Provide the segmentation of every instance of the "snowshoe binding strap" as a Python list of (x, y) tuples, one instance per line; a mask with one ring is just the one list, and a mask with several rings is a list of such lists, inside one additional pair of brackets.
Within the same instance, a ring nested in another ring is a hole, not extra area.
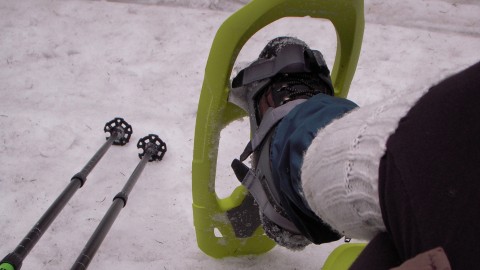
[[(270, 141), (275, 126), (291, 111), (309, 98), (319, 93), (333, 95), (333, 89), (328, 69), (321, 53), (310, 49), (302, 42), (293, 38), (279, 38), (275, 41), (286, 40), (293, 43), (276, 44), (269, 48), (276, 51), (269, 56), (261, 54), (260, 58), (249, 66), (239, 72), (232, 82), (232, 89), (229, 100), (249, 112), (252, 138), (240, 156), (240, 160), (235, 159), (232, 163), (232, 167), (238, 179), (247, 189), (257, 204), (261, 214), (271, 222), (293, 234), (301, 235), (300, 229), (290, 220), (281, 205), (281, 200), (272, 176), (269, 158)], [(253, 153), (253, 169), (248, 168), (243, 162)], [(229, 213), (230, 220), (235, 220), (234, 212), (239, 210), (232, 209)]]
[(232, 165), (231, 165), (237, 178), (253, 197), (258, 205), (261, 214), (267, 217), (272, 222), (293, 234), (302, 234), (295, 224), (287, 218), (285, 212), (283, 209), (280, 202), (281, 201), (279, 193), (273, 181), (273, 177), (271, 171), (269, 158), (270, 148), (270, 144), (272, 136), (272, 132), (270, 132), (265, 139), (264, 144), (257, 153), (259, 156), (257, 162), (255, 171), (249, 168), (238, 159), (233, 160)]
[(306, 101), (305, 99), (298, 99), (276, 108), (269, 108), (265, 114), (265, 116), (262, 120), (261, 124), (255, 132), (250, 142), (248, 143), (240, 157), (240, 160), (243, 161), (247, 159), (258, 147), (264, 140), (266, 136), (279, 121), (284, 117), (294, 108), (298, 105)]
[(232, 168), (233, 168), (238, 179), (242, 179), (241, 182), (248, 190), (255, 200), (259, 207), (259, 210), (272, 221), (276, 224), (289, 231), (297, 234), (301, 234), (295, 225), (289, 220), (276, 211), (274, 206), (270, 202), (268, 199), (268, 196), (258, 176), (250, 169), (247, 166), (237, 159), (232, 162)]
[[(276, 57), (268, 59), (260, 59), (238, 73), (232, 82), (232, 88), (236, 88), (258, 81), (269, 78), (271, 78), (280, 73), (310, 73), (314, 72), (325, 78), (329, 78), (329, 70), (322, 55), (319, 51), (309, 49), (299, 44), (289, 44), (284, 47)], [(333, 93), (333, 87), (330, 78), (324, 81), (328, 84), (331, 96)]]

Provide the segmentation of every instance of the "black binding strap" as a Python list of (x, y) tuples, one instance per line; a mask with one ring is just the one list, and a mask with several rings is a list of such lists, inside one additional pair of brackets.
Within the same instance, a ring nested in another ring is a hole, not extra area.
[(240, 161), (236, 158), (232, 163), (232, 167), (237, 177), (241, 182), (248, 190), (253, 197), (258, 205), (261, 212), (266, 216), (273, 222), (279, 226), (293, 233), (301, 234), (293, 222), (284, 217), (279, 213), (275, 209), (268, 199), (268, 196), (265, 191), (257, 175), (250, 169)]
[(329, 71), (321, 54), (319, 51), (307, 49), (301, 45), (295, 44), (291, 44), (285, 46), (279, 54), (275, 58), (267, 59), (260, 59), (253, 63), (248, 67), (239, 72), (237, 76), (232, 81), (232, 87), (235, 88), (249, 84), (253, 82), (272, 77), (280, 73), (290, 73), (315, 72), (328, 77)]

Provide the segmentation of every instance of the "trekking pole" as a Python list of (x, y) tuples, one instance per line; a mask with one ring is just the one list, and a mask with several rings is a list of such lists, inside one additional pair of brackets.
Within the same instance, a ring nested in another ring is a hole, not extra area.
[(139, 154), (141, 160), (127, 181), (123, 188), (114, 198), (112, 204), (83, 249), (71, 269), (72, 270), (83, 270), (87, 268), (114, 222), (120, 211), (127, 203), (128, 196), (145, 166), (147, 162), (157, 160), (161, 161), (167, 150), (166, 145), (157, 135), (151, 134), (139, 140), (137, 147), (143, 150), (143, 152)]
[(103, 131), (110, 133), (110, 135), (104, 144), (87, 163), (81, 171), (74, 175), (66, 188), (53, 203), (15, 249), (12, 253), (8, 254), (0, 263), (0, 270), (18, 270), (21, 268), (23, 261), (41, 237), (77, 190), (83, 186), (89, 174), (104, 155), (112, 144), (117, 145), (125, 145), (130, 139), (132, 132), (131, 126), (121, 118), (116, 118), (106, 123)]

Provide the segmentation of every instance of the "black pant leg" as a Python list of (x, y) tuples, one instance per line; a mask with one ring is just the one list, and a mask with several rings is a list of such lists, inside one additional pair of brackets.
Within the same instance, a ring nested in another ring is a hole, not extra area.
[(349, 270), (384, 270), (392, 268), (397, 266), (401, 263), (394, 245), (388, 233), (384, 232), (379, 234), (372, 239), (352, 265)]
[(386, 153), (380, 162), (379, 181), (379, 193), (382, 212), (387, 229), (400, 259), (404, 261), (420, 253), (438, 246), (444, 247), (453, 269), (478, 269), (480, 262), (480, 235), (478, 231), (480, 227), (480, 62), (473, 66), (443, 81), (429, 90), (400, 122), (396, 132), (388, 139)]

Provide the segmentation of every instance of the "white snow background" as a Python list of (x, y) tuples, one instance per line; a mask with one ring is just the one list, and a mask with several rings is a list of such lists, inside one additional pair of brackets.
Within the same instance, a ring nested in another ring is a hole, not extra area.
[[(263, 255), (220, 259), (213, 259), (202, 253), (197, 247), (192, 217), (191, 170), (196, 112), (208, 53), (216, 31), (225, 19), (248, 0), (145, 0), (141, 1), (37, 0), (0, 0), (0, 258), (12, 251), (67, 185), (71, 177), (80, 170), (105, 141), (104, 124), (118, 115), (133, 125), (133, 134), (130, 143), (122, 147), (112, 146), (89, 176), (85, 185), (77, 192), (24, 261), (23, 269), (69, 269), (103, 216), (139, 161), (136, 141), (150, 133), (157, 133), (167, 144), (168, 150), (163, 161), (147, 165), (130, 195), (127, 205), (121, 212), (90, 265), (90, 269), (320, 269), (329, 253), (341, 242), (309, 247), (298, 253), (278, 247)], [(473, 0), (415, 0), (395, 1), (365, 0), (366, 25), (363, 45), (356, 74), (348, 97), (361, 106), (404, 91), (415, 91), (433, 83), (480, 60), (480, 2)], [(288, 18), (276, 22), (259, 32), (247, 43), (238, 60), (244, 62), (253, 60), (267, 41), (279, 35), (291, 35), (303, 39), (313, 48), (321, 50), (331, 67), (335, 56), (336, 37), (333, 28), (327, 21), (304, 18)], [(222, 196), (228, 195), (237, 182), (229, 167), (230, 161), (239, 155), (248, 139), (248, 121), (241, 121), (223, 130), (217, 176), (218, 193)]]

